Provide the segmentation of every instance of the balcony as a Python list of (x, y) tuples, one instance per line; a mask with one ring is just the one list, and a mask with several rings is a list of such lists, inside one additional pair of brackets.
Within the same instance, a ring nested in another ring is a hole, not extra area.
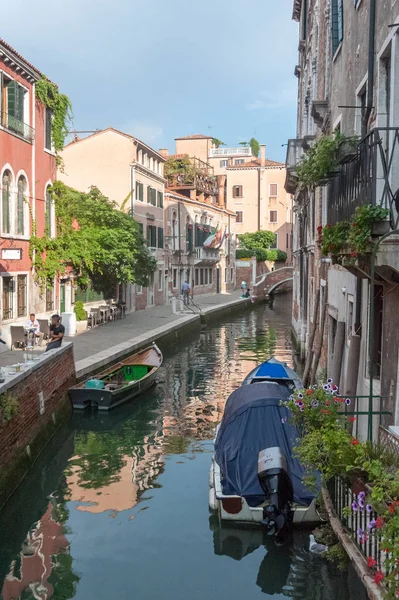
[(238, 156), (245, 156), (252, 157), (252, 151), (250, 147), (240, 146), (238, 147), (227, 147), (211, 148), (209, 154), (209, 158), (219, 157)]
[(35, 132), (33, 128), (21, 121), (17, 118), (4, 112), (1, 112), (1, 126), (10, 131), (22, 137), (27, 141), (31, 143), (33, 141)]
[(212, 248), (196, 247), (195, 252), (194, 265), (205, 264), (214, 264), (220, 261), (220, 250)]
[(378, 205), (389, 210), (391, 227), (396, 229), (399, 224), (398, 212), (399, 206), (399, 128), (375, 128), (359, 143), (357, 151), (352, 160), (341, 165), (339, 173), (330, 181), (328, 188), (327, 219), (329, 224), (333, 225), (341, 221), (350, 220), (354, 214), (357, 207), (369, 204)]
[(216, 196), (218, 192), (217, 183), (214, 177), (201, 172), (195, 173), (186, 173), (182, 171), (168, 176), (167, 179), (167, 185), (170, 190), (190, 190), (194, 189), (201, 193), (203, 193)]
[(285, 188), (288, 193), (294, 194), (296, 190), (297, 186), (297, 178), (296, 171), (297, 167), (303, 156), (303, 139), (288, 139), (286, 160), (286, 164), (287, 172), (286, 177)]

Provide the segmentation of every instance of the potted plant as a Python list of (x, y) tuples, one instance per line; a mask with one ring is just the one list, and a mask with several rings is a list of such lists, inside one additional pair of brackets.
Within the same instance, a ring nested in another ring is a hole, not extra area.
[(75, 304), (74, 310), (76, 317), (76, 332), (79, 333), (83, 332), (83, 331), (87, 330), (87, 313), (84, 308), (83, 302), (78, 300)]
[(358, 149), (357, 148), (359, 140), (356, 136), (352, 137), (343, 137), (339, 145), (337, 152), (337, 159), (340, 164), (344, 164), (350, 162), (356, 158), (358, 153)]

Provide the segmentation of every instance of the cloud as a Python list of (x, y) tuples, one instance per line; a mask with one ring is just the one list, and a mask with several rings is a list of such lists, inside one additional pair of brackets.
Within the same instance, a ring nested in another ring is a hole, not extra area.
[(132, 135), (138, 138), (144, 142), (150, 145), (156, 143), (162, 136), (163, 132), (163, 128), (157, 124), (146, 121), (134, 121), (129, 123), (121, 130)]

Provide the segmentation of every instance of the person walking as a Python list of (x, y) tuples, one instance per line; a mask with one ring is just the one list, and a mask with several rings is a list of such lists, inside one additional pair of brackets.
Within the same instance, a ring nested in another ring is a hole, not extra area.
[(190, 285), (187, 280), (183, 283), (182, 288), (182, 290), (184, 305), (188, 306), (189, 302), (190, 286)]
[(245, 281), (242, 281), (241, 285), (242, 297), (245, 297), (245, 295), (247, 291), (247, 285)]

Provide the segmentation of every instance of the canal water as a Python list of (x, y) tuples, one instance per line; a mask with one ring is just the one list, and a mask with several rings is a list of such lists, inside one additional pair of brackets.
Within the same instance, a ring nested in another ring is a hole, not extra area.
[(291, 297), (279, 296), (273, 308), (265, 306), (246, 311), (201, 332), (166, 353), (158, 384), (145, 396), (107, 414), (75, 414), (70, 423), (57, 434), (0, 516), (0, 587), (3, 600), (29, 599), (130, 600), (236, 600), (264, 598), (307, 600), (364, 600), (366, 596), (352, 569), (342, 573), (326, 561), (308, 553), (308, 531), (296, 531), (290, 544), (278, 548), (258, 530), (222, 527), (208, 513), (208, 479), (214, 429), (222, 415), (226, 398), (257, 363), (272, 355), (294, 366), (290, 321)]

